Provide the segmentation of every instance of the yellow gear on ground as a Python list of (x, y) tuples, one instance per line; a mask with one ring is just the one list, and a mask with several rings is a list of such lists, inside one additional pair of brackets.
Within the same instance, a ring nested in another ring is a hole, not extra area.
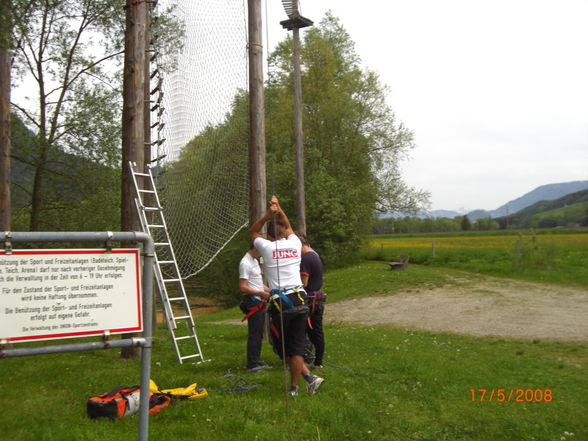
[(194, 383), (188, 386), (170, 389), (159, 390), (158, 386), (156, 384), (153, 380), (150, 380), (150, 393), (165, 393), (171, 395), (172, 397), (184, 399), (193, 399), (206, 397), (208, 393), (206, 389), (197, 389), (197, 383)]
[(193, 399), (207, 397), (208, 393), (206, 389), (197, 389), (197, 383), (194, 383), (186, 387), (183, 387), (171, 389), (162, 390), (161, 392), (171, 394), (172, 396), (176, 396), (180, 398)]
[(149, 390), (150, 388), (150, 393), (156, 393), (160, 392), (157, 385), (156, 384), (151, 378), (150, 380), (150, 385)]

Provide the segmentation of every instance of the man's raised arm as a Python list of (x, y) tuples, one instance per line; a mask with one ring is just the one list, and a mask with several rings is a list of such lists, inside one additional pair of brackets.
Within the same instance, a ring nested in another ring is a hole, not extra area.
[(285, 213), (281, 208), (279, 204), (278, 198), (274, 195), (271, 200), (271, 207), (277, 207), (277, 211), (276, 213), (283, 227), (285, 236), (287, 237), (293, 234), (295, 234), (292, 228), (288, 218)]
[(250, 237), (253, 242), (257, 237), (262, 237), (260, 233), (263, 228), (265, 224), (270, 218), (276, 214), (279, 208), (279, 205), (273, 203), (273, 199), (276, 196), (273, 196), (271, 201), (270, 206), (264, 215), (253, 224), (250, 229)]

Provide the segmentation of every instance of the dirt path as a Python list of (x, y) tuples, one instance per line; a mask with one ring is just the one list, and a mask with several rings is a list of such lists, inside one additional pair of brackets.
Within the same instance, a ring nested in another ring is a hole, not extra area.
[(570, 288), (488, 277), (483, 276), (476, 282), (470, 282), (456, 287), (431, 289), (382, 297), (361, 298), (328, 304), (324, 319), (328, 322), (353, 322), (369, 325), (389, 324), (409, 328), (422, 329), (439, 332), (443, 331), (480, 336), (506, 336), (518, 338), (567, 340), (571, 341), (588, 340), (588, 289)]
[[(331, 303), (326, 306), (325, 319), (327, 323), (347, 322), (368, 325), (390, 325), (412, 329), (422, 329), (437, 332), (448, 332), (481, 336), (499, 336), (529, 339), (543, 339), (573, 341), (588, 341), (588, 289), (572, 288), (481, 276), (474, 282), (465, 279), (455, 280), (457, 286), (415, 290), (382, 297), (366, 297)], [(225, 324), (241, 324), (239, 319), (221, 322)]]

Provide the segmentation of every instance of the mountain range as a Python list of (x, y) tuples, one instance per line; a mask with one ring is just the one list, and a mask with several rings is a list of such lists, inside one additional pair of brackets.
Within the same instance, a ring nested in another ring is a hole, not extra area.
[[(557, 183), (542, 185), (527, 193), (502, 205), (494, 210), (487, 210), (479, 209), (466, 213), (471, 222), (481, 218), (496, 218), (510, 216), (540, 201), (550, 201), (558, 199), (569, 194), (588, 189), (588, 181), (573, 181), (571, 182)], [(426, 213), (426, 217), (445, 217), (452, 218), (465, 214), (456, 211), (446, 210), (434, 210)]]

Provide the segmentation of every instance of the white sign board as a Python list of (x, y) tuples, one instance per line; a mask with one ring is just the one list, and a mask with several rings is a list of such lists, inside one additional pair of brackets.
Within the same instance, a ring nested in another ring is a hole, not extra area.
[(35, 341), (98, 335), (108, 332), (113, 333), (140, 332), (142, 328), (139, 249), (114, 249), (108, 252), (103, 249), (79, 249), (67, 250), (45, 249), (41, 250), (15, 250), (9, 255), (0, 250), (0, 338), (13, 342)]

